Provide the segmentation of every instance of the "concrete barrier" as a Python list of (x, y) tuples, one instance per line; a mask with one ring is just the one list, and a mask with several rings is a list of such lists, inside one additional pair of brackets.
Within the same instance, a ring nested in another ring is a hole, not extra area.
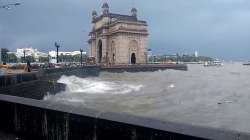
[(31, 81), (38, 80), (55, 81), (59, 79), (62, 75), (75, 75), (80, 77), (97, 76), (99, 75), (100, 71), (100, 67), (96, 66), (85, 66), (83, 67), (62, 68), (46, 69), (42, 69), (37, 72), (25, 73), (9, 74), (0, 76), (0, 88), (4, 88), (9, 86)]
[(36, 80), (39, 78), (38, 75), (38, 73), (36, 72), (33, 72), (29, 73), (23, 73), (13, 74), (1, 75), (0, 78), (0, 88), (6, 87), (12, 85), (25, 82)]
[(47, 81), (35, 80), (33, 81), (26, 82), (24, 83), (20, 83), (6, 87), (0, 88), (0, 94), (2, 94), (16, 96), (22, 97), (35, 99), (42, 100), (47, 94), (51, 94), (53, 95), (60, 92), (60, 91), (64, 91), (66, 87), (67, 86), (61, 83), (57, 83), (52, 81)]
[(188, 69), (187, 65), (185, 64), (140, 64), (136, 65), (116, 65), (111, 67), (107, 66), (101, 66), (101, 71), (114, 72), (120, 73), (121, 72), (151, 72), (161, 70), (165, 70), (169, 69), (180, 70), (187, 71)]
[(150, 118), (136, 117), (136, 116), (120, 113), (105, 112), (79, 107), (75, 107), (59, 104), (54, 102), (50, 102), (6, 95), (0, 95), (0, 108), (1, 112), (0, 119), (0, 130), (11, 133), (13, 133), (22, 139), (31, 140), (107, 140), (168, 140), (166, 139), (181, 140), (218, 139), (235, 140), (242, 140), (249, 139), (250, 135), (238, 132), (232, 131), (209, 128), (176, 123), (157, 120)]
[(82, 66), (84, 67), (80, 67), (64, 68), (58, 68), (48, 69), (44, 69), (39, 71), (39, 75), (40, 79), (46, 79), (46, 80), (50, 79), (51, 80), (55, 80), (59, 79), (62, 75), (75, 75), (80, 77), (97, 76), (99, 75), (100, 71), (100, 67), (96, 66)]
[(62, 75), (75, 75), (79, 77), (81, 77), (98, 76), (101, 71), (114, 72), (142, 72), (153, 71), (170, 69), (181, 70), (187, 70), (187, 65), (179, 64), (178, 65), (174, 64), (168, 64), (160, 65), (162, 64), (153, 65), (147, 64), (149, 65), (121, 65), (109, 67), (101, 66), (87, 66), (79, 67), (63, 68), (43, 69), (39, 70), (38, 72), (24, 73), (15, 74), (3, 75), (0, 76), (0, 88), (8, 87), (8, 86), (30, 81), (39, 80), (55, 81), (59, 79)]

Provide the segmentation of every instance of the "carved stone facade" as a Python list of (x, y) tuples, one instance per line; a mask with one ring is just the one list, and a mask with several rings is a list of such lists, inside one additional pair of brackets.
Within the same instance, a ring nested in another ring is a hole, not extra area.
[(96, 11), (92, 11), (92, 30), (89, 35), (90, 35), (89, 43), (91, 48), (90, 55), (95, 58), (97, 64), (113, 65), (128, 64), (141, 64), (146, 63), (147, 51), (147, 38), (148, 40), (147, 22), (143, 21), (137, 19), (137, 11), (134, 7), (131, 11), (131, 15), (123, 15), (111, 13), (109, 11), (109, 7), (107, 3), (104, 3), (102, 7), (103, 11), (99, 17)]

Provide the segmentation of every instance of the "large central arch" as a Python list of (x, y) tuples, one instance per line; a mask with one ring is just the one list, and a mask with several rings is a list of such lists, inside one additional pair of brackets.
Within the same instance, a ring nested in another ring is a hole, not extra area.
[(133, 40), (129, 42), (129, 63), (132, 64), (136, 64), (138, 60), (139, 59), (135, 59), (138, 57), (138, 50), (139, 52), (138, 47), (138, 42), (135, 40)]
[(115, 43), (116, 42), (112, 41), (111, 46), (111, 64), (115, 64), (116, 58), (116, 52)]
[(98, 47), (97, 51), (98, 49), (98, 55), (97, 53), (98, 59), (98, 63), (101, 63), (102, 61), (102, 41), (100, 39), (98, 42)]
[(135, 53), (132, 53), (131, 56), (131, 64), (136, 64), (136, 57)]

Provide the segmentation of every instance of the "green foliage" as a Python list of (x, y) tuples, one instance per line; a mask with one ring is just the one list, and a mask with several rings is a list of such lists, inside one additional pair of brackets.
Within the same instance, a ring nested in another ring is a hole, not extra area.
[(18, 61), (18, 59), (15, 54), (11, 53), (12, 54), (8, 54), (7, 57), (8, 58), (7, 61), (9, 63), (17, 63)]
[(215, 59), (208, 57), (204, 56), (200, 56), (198, 57), (200, 61), (213, 61)]
[(49, 59), (49, 57), (39, 57), (39, 62), (44, 63), (48, 63)]
[(28, 61), (32, 63), (33, 62), (35, 62), (35, 58), (32, 56), (25, 56), (25, 60), (24, 57), (21, 57), (21, 62), (26, 63)]
[[(59, 62), (81, 62), (81, 55), (80, 54), (78, 55), (73, 55), (75, 56), (67, 55), (59, 55)], [(87, 56), (88, 55), (84, 55), (82, 56), (83, 62), (86, 62)]]
[(152, 62), (177, 62), (177, 61), (180, 62), (196, 62), (213, 61), (213, 58), (208, 57), (204, 56), (199, 56), (197, 57), (189, 55), (185, 55), (179, 56), (180, 55), (172, 56), (163, 55), (161, 56), (153, 56), (149, 58), (149, 63)]
[(33, 62), (35, 62), (35, 58), (32, 56), (26, 56), (26, 61)]
[(7, 52), (8, 52), (10, 51), (6, 48), (1, 48), (1, 59), (4, 65), (5, 64), (6, 64), (8, 56)]

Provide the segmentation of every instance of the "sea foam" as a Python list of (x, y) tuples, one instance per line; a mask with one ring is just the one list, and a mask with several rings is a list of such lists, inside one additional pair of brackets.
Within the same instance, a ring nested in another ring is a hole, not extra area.
[(62, 76), (58, 81), (58, 83), (62, 83), (66, 85), (66, 92), (75, 93), (73, 92), (78, 92), (90, 94), (126, 94), (134, 91), (138, 91), (144, 86), (142, 85), (137, 85), (121, 83), (120, 82), (106, 81), (95, 80), (90, 78), (82, 78), (74, 76)]

